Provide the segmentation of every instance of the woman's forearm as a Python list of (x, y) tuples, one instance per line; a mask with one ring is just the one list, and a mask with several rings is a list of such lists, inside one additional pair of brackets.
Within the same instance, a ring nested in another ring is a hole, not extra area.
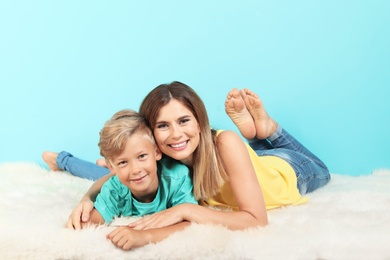
[(166, 238), (175, 232), (183, 230), (184, 228), (190, 225), (190, 223), (186, 221), (185, 221), (172, 225), (166, 227), (153, 229), (144, 230), (144, 232), (148, 233), (149, 237), (149, 243), (154, 243), (159, 242)]
[(184, 212), (183, 210), (184, 219), (190, 222), (193, 222), (201, 224), (219, 224), (233, 230), (240, 230), (252, 227), (265, 226), (268, 224), (268, 220), (266, 212), (263, 214), (258, 214), (263, 216), (262, 217), (258, 217), (246, 211), (222, 211), (213, 209), (198, 205), (190, 204), (186, 204)]

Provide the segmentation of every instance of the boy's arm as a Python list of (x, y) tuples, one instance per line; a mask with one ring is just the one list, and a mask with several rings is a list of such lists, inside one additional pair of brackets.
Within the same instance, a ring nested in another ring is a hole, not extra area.
[(161, 241), (169, 236), (173, 233), (182, 230), (191, 224), (188, 222), (181, 222), (176, 224), (161, 228), (150, 229), (146, 230), (136, 230), (129, 227), (124, 226), (117, 228), (107, 235), (107, 238), (111, 240), (113, 244), (122, 249), (127, 250), (134, 248), (143, 246), (149, 243), (155, 243)]
[(115, 173), (111, 172), (110, 173), (102, 177), (93, 183), (87, 192), (82, 198), (79, 203), (74, 209), (71, 214), (66, 224), (66, 228), (81, 229), (82, 225), (90, 221), (90, 214), (94, 207), (94, 202), (102, 187), (105, 182), (111, 177), (115, 175)]
[(100, 225), (105, 224), (105, 222), (101, 214), (94, 208), (90, 213), (89, 221), (81, 223), (82, 228), (84, 228), (90, 225), (91, 224)]

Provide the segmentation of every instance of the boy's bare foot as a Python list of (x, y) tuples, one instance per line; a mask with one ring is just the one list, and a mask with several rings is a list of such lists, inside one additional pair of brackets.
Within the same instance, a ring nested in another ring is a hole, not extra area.
[(243, 137), (249, 139), (253, 139), (256, 134), (256, 130), (254, 120), (249, 112), (246, 107), (244, 100), (241, 95), (239, 89), (235, 88), (229, 92), (226, 99), (225, 104), (225, 110), (227, 114), (238, 128)]
[(106, 159), (100, 158), (96, 161), (96, 163), (97, 165), (105, 168), (108, 168), (107, 164), (105, 160)]
[(58, 155), (58, 153), (48, 151), (46, 151), (42, 153), (42, 158), (48, 166), (51, 171), (60, 171), (56, 164), (56, 159)]
[(272, 135), (276, 131), (278, 124), (269, 116), (264, 107), (259, 97), (254, 93), (248, 89), (242, 89), (240, 92), (241, 96), (244, 101), (246, 108), (249, 112), (254, 121), (255, 128), (256, 132), (256, 137), (259, 139), (265, 139)]

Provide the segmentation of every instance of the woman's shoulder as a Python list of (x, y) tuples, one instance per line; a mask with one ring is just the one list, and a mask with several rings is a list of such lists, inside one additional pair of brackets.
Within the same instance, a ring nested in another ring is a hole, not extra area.
[(227, 152), (231, 153), (231, 152), (236, 150), (243, 146), (244, 146), (244, 142), (240, 136), (235, 132), (231, 130), (224, 130), (226, 131), (221, 131), (215, 138), (215, 145), (221, 155), (226, 153)]
[(239, 135), (239, 134), (231, 130), (220, 130), (216, 131), (216, 136), (217, 144), (223, 142), (221, 143), (239, 142), (243, 142), (243, 141)]

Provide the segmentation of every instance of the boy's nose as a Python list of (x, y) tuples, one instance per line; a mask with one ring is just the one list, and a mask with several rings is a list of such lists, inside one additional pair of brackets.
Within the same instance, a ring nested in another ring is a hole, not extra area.
[(142, 171), (143, 170), (139, 167), (135, 167), (131, 169), (130, 174), (133, 175), (137, 175), (141, 173)]

